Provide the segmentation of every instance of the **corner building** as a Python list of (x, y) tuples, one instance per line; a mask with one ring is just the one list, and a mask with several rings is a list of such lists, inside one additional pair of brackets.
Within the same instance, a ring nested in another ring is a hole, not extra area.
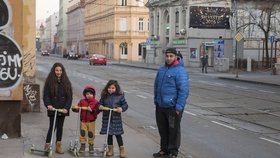
[(85, 36), (84, 38), (86, 47), (86, 51), (88, 51), (90, 56), (94, 53), (106, 54), (107, 59), (119, 60), (136, 61), (142, 61), (145, 56), (144, 44), (148, 36), (149, 22), (148, 8), (144, 5), (148, 0), (86, 0), (85, 5)]

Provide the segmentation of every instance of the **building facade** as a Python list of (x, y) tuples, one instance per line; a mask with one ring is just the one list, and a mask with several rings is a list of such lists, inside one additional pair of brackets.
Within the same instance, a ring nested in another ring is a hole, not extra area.
[(86, 50), (89, 54), (98, 53), (105, 54), (108, 59), (120, 60), (137, 61), (142, 61), (145, 56), (145, 49), (143, 45), (148, 37), (148, 22), (149, 24), (148, 9), (143, 5), (148, 1), (144, 0), (133, 1), (127, 0), (85, 0), (85, 40)]
[(186, 66), (196, 67), (200, 66), (200, 56), (208, 54), (208, 62), (210, 66), (215, 66), (215, 59), (218, 55), (227, 58), (232, 61), (232, 32), (230, 28), (230, 18), (231, 20), (230, 12), (231, 2), (230, 0), (222, 1), (196, 0), (149, 0), (147, 6), (149, 9), (150, 29), (149, 36), (151, 40), (151, 49), (148, 50), (147, 54), (149, 58), (147, 62), (159, 64), (164, 62), (164, 57), (163, 52), (169, 47), (174, 47), (182, 54)]
[(44, 31), (41, 37), (42, 46), (42, 50), (48, 50), (49, 52), (54, 54), (55, 52), (56, 47), (55, 38), (57, 31), (57, 26), (59, 18), (58, 16), (58, 12), (55, 13), (51, 15), (46, 19), (45, 24)]
[(86, 50), (85, 52), (84, 32), (84, 3), (78, 2), (69, 7), (67, 13), (68, 25), (67, 34), (67, 52), (72, 51), (77, 53), (81, 55), (85, 55)]
[(57, 54), (62, 55), (66, 53), (67, 53), (67, 14), (66, 14), (69, 3), (69, 0), (59, 0), (59, 20), (57, 26)]

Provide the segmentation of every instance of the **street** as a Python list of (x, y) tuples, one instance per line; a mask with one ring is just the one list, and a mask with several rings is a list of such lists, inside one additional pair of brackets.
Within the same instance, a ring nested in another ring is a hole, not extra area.
[[(265, 157), (274, 158), (278, 158), (280, 154), (280, 102), (279, 87), (238, 82), (218, 79), (212, 74), (192, 73), (189, 74), (190, 78), (190, 95), (188, 99), (188, 103), (183, 116), (181, 124), (182, 132), (181, 153), (181, 157), (208, 158), (261, 158)], [(74, 94), (73, 104), (77, 103), (81, 95), (83, 88), (87, 85), (93, 85), (97, 91), (97, 99), (108, 80), (113, 79), (118, 80), (121, 87), (124, 92), (129, 106), (129, 110), (123, 114), (124, 123), (128, 126), (158, 143), (159, 139), (155, 119), (153, 100), (153, 87), (156, 70), (151, 70), (120, 66), (108, 63), (108, 66), (90, 66), (88, 61), (82, 60), (74, 61), (61, 58), (37, 56), (37, 66), (36, 78), (38, 82), (43, 83), (53, 63), (60, 62), (64, 64), (68, 75), (72, 83)]]

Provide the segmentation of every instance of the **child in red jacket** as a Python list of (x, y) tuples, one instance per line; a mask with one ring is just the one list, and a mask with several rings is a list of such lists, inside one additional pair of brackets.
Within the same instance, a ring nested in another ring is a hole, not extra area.
[(96, 106), (100, 103), (95, 99), (96, 92), (94, 87), (92, 86), (86, 86), (83, 92), (84, 99), (81, 99), (78, 104), (78, 106), (75, 106), (72, 108), (74, 112), (79, 112), (79, 107), (87, 107), (87, 110), (85, 110), (81, 109), (80, 120), (81, 120), (80, 125), (80, 140), (81, 146), (79, 150), (80, 153), (83, 153), (85, 151), (87, 140), (89, 144), (89, 152), (92, 153), (94, 152), (94, 148), (95, 128), (95, 121), (99, 113), (98, 106)]

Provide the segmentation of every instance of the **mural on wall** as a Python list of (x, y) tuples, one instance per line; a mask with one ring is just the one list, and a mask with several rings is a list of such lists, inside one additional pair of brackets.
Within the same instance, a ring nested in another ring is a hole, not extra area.
[(7, 0), (0, 0), (0, 31), (10, 23), (10, 21), (11, 17), (10, 19), (11, 14), (10, 10), (9, 6), (10, 7), (6, 1)]
[[(15, 87), (21, 82), (22, 76), (22, 52), (18, 44), (10, 37), (4, 33), (0, 33), (0, 96), (11, 96), (11, 90)], [(10, 6), (7, 0), (0, 0), (0, 9), (1, 15), (0, 21), (1, 21), (0, 30), (1, 32), (3, 28), (4, 29), (9, 26), (11, 15)]]
[(230, 17), (230, 8), (226, 7), (209, 7), (195, 6), (191, 6), (190, 9), (190, 26), (188, 27), (197, 28), (205, 28), (212, 29), (210, 28), (217, 29), (217, 28), (224, 29), (230, 29), (229, 19)]

